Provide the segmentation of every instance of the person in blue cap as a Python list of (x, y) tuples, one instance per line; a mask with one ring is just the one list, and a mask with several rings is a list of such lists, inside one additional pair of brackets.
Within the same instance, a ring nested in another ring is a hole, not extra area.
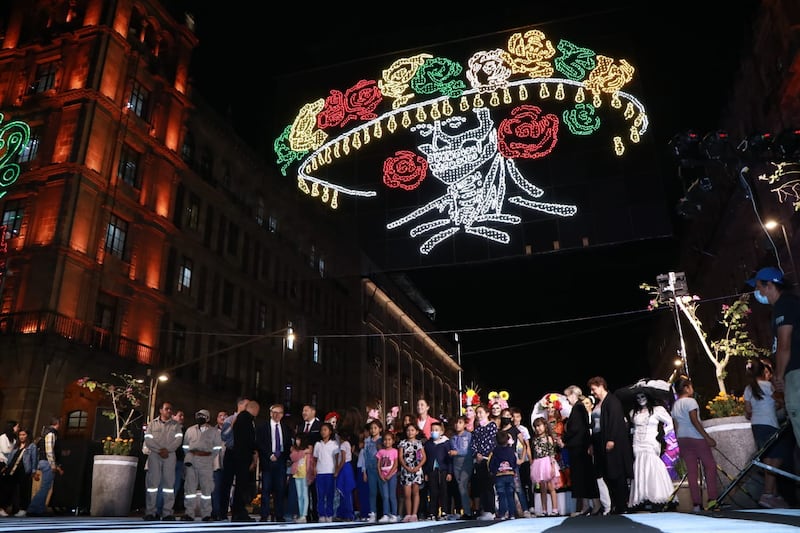
[(774, 336), (772, 350), (775, 355), (775, 364), (774, 383), (776, 399), (783, 397), (787, 415), (790, 421), (797, 442), (800, 442), (800, 298), (788, 291), (788, 285), (781, 269), (773, 267), (764, 267), (757, 272), (755, 276), (747, 281), (748, 285), (755, 288), (754, 297), (760, 303), (773, 306), (771, 322)]

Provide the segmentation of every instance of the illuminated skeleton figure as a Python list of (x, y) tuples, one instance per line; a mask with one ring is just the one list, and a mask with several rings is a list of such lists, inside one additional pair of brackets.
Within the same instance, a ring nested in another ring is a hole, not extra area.
[[(511, 159), (507, 159), (498, 151), (496, 130), (487, 108), (473, 109), (479, 122), (476, 128), (457, 133), (467, 119), (459, 116), (413, 127), (422, 137), (431, 137), (431, 142), (419, 145), (419, 150), (426, 156), (431, 174), (447, 186), (447, 193), (403, 217), (387, 224), (387, 229), (394, 229), (431, 211), (443, 212), (447, 217), (427, 221), (412, 228), (409, 233), (413, 238), (443, 227), (420, 246), (421, 254), (427, 254), (436, 246), (461, 230), (467, 233), (507, 245), (511, 240), (507, 232), (488, 225), (488, 223), (519, 224), (521, 217), (502, 212), (506, 198), (507, 176), (530, 197), (512, 196), (507, 201), (527, 208), (559, 216), (573, 216), (577, 210), (577, 206), (533, 201), (545, 192), (526, 180)], [(444, 128), (455, 133), (445, 133)]]

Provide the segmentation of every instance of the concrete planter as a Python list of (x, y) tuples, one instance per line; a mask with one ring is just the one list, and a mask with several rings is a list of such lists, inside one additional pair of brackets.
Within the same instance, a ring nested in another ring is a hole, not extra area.
[(139, 458), (131, 456), (109, 455), (96, 455), (93, 462), (91, 500), (90, 511), (91, 516), (118, 517), (128, 516), (130, 514)]
[[(745, 416), (732, 416), (703, 420), (703, 425), (707, 433), (716, 441), (717, 446), (712, 449), (718, 468), (718, 484), (720, 492), (724, 491), (736, 476), (751, 463), (756, 450), (750, 422)], [(759, 495), (758, 483), (745, 477), (726, 497), (723, 503), (729, 503), (742, 508), (756, 508)]]

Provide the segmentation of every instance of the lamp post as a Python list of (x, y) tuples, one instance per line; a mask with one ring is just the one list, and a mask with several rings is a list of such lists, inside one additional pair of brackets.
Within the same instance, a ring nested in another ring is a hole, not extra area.
[[(800, 281), (798, 278), (798, 272), (796, 267), (790, 242), (786, 230), (785, 225), (775, 220), (766, 220), (763, 227), (768, 230), (774, 229), (780, 226), (782, 234), (791, 265), (792, 269), (793, 279), (794, 283)], [(776, 254), (776, 258), (780, 264), (779, 258), (777, 258), (777, 252)]]
[(285, 404), (285, 393), (287, 384), (286, 381), (286, 366), (285, 362), (286, 350), (293, 350), (295, 337), (291, 321), (289, 321), (286, 328), (282, 330), (285, 334), (282, 339), (281, 366), (279, 376), (279, 395), (277, 401)]
[(289, 343), (289, 349), (293, 349), (293, 345), (295, 337), (290, 321), (288, 328), (284, 328), (262, 335), (257, 336), (236, 344), (210, 352), (206, 354), (188, 361), (155, 372), (151, 369), (148, 369), (147, 374), (150, 379), (148, 405), (149, 403), (149, 416), (148, 421), (152, 420), (155, 415), (156, 400), (159, 382), (163, 383), (169, 380), (169, 373), (177, 369), (194, 364), (214, 356), (254, 343), (281, 333), (286, 333), (283, 339), (283, 343), (284, 349)]
[(458, 412), (459, 416), (462, 412), (462, 409), (465, 407), (462, 402), (462, 373), (463, 373), (461, 357), (461, 347), (459, 333), (455, 331), (454, 335), (454, 339), (456, 343), (457, 349), (457, 362), (459, 367), (458, 374), (458, 384), (457, 399), (457, 403), (459, 407)]

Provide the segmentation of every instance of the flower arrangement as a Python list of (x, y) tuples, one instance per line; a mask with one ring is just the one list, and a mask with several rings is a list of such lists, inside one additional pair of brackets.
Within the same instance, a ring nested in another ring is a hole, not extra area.
[(127, 374), (120, 374), (111, 372), (116, 382), (102, 382), (86, 377), (78, 379), (77, 384), (92, 391), (100, 389), (111, 400), (112, 408), (103, 410), (102, 414), (115, 422), (116, 434), (113, 438), (108, 436), (103, 442), (104, 454), (106, 449), (117, 450), (126, 450), (128, 453), (119, 453), (119, 455), (128, 455), (132, 449), (133, 441), (128, 430), (131, 424), (140, 419), (142, 415), (138, 413), (137, 409), (148, 396), (148, 391), (143, 381)]
[(109, 436), (103, 440), (103, 453), (106, 455), (130, 455), (134, 442), (133, 438), (126, 439), (118, 438), (113, 438)]
[(732, 394), (728, 394), (724, 392), (720, 392), (717, 396), (708, 402), (706, 406), (711, 418), (719, 418), (731, 416), (741, 416), (745, 414), (744, 405), (744, 398)]

